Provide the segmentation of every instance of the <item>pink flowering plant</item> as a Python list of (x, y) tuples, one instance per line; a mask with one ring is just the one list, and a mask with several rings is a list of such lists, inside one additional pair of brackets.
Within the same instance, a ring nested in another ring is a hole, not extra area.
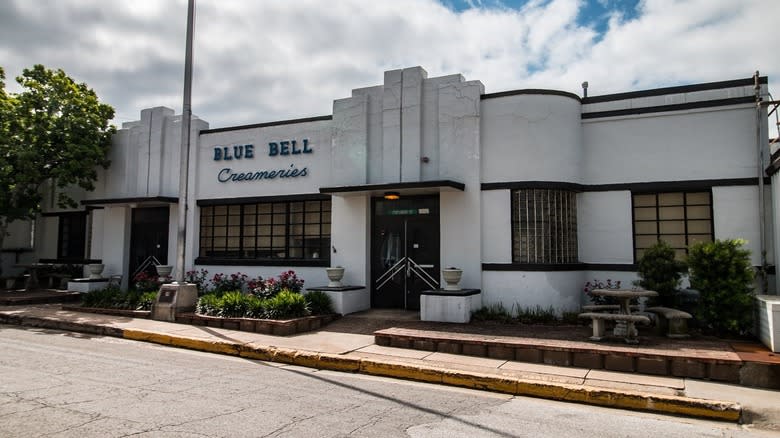
[(154, 274), (150, 274), (144, 271), (142, 271), (136, 275), (133, 279), (134, 288), (139, 291), (145, 292), (150, 291), (158, 291), (162, 283), (160, 280), (158, 275)]
[(290, 270), (281, 273), (277, 278), (272, 278), (270, 277), (257, 283), (255, 288), (250, 289), (253, 294), (261, 298), (270, 298), (276, 296), (280, 291), (285, 290), (297, 293), (301, 292), (303, 288), (304, 280), (297, 277), (297, 275), (294, 271)]
[(583, 291), (590, 300), (592, 302), (597, 305), (604, 305), (615, 304), (617, 303), (613, 297), (608, 297), (597, 295), (593, 295), (592, 292), (595, 289), (621, 289), (621, 281), (617, 281), (613, 282), (611, 279), (607, 279), (605, 283), (597, 279), (593, 279), (595, 280), (586, 282)]
[(249, 277), (245, 274), (239, 272), (228, 275), (221, 273), (215, 274), (211, 281), (214, 293), (221, 294), (231, 291), (242, 291)]
[(186, 272), (184, 280), (188, 283), (196, 284), (198, 291), (198, 295), (203, 295), (207, 291), (208, 281), (208, 271), (204, 269), (198, 270), (191, 270)]

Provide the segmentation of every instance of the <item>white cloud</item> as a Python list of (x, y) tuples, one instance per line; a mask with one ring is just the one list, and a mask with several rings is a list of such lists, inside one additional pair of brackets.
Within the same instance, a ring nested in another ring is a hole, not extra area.
[[(332, 100), (349, 95), (352, 88), (381, 84), (384, 70), (420, 65), (432, 76), (457, 73), (483, 81), (488, 92), (530, 87), (562, 89), (579, 93), (582, 80), (590, 81), (590, 95), (678, 84), (749, 77), (756, 68), (770, 76), (770, 85), (780, 79), (780, 62), (773, 52), (772, 20), (780, 14), (780, 2), (715, 0), (648, 0), (641, 2), (638, 18), (628, 19), (613, 13), (606, 33), (600, 37), (593, 29), (577, 23), (584, 4), (576, 0), (531, 1), (517, 11), (506, 7), (474, 8), (458, 13), (432, 0), (362, 1), (282, 0), (255, 2), (232, 0), (199, 0), (196, 22), (194, 112), (216, 127), (331, 113)], [(180, 111), (182, 81), (186, 1), (109, 2), (98, 0), (0, 0), (0, 62), (10, 77), (36, 63), (65, 69), (72, 76), (91, 85), (103, 99), (117, 108), (119, 122), (136, 118), (143, 107), (165, 105)]]

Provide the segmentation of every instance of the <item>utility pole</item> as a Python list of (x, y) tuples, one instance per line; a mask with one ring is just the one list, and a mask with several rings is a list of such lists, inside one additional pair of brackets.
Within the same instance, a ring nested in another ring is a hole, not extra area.
[(180, 161), (180, 172), (178, 210), (177, 259), (175, 275), (175, 281), (180, 284), (184, 282), (185, 266), (186, 223), (188, 210), (187, 202), (188, 192), (188, 174), (190, 147), (190, 132), (192, 112), (191, 105), (192, 72), (193, 54), (194, 11), (195, 7), (194, 0), (188, 0), (188, 7), (185, 58), (184, 86), (183, 101)]

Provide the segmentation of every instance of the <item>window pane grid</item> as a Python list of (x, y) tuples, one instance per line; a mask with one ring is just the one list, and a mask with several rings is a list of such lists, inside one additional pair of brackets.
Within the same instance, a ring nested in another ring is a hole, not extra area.
[(201, 207), (200, 240), (200, 257), (220, 257), (240, 259), (286, 259), (313, 260), (329, 256), (330, 240), (330, 217), (331, 207), (329, 199), (315, 201), (288, 201), (219, 206)]
[(642, 257), (644, 251), (660, 240), (664, 240), (672, 246), (680, 257), (687, 254), (689, 245), (703, 241), (713, 241), (711, 192), (673, 192), (673, 193), (637, 194), (632, 195), (634, 218), (634, 230), (635, 256), (637, 260)]
[(560, 190), (536, 189), (513, 190), (512, 196), (513, 256), (514, 263), (552, 264), (573, 263), (577, 261), (576, 195), (572, 192)]

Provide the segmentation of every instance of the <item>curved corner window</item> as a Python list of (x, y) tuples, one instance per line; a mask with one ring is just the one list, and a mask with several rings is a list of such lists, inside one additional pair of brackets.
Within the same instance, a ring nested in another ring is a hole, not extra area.
[(543, 189), (521, 189), (512, 191), (512, 220), (513, 244), (512, 251), (514, 263), (541, 264), (563, 264), (576, 263), (578, 258), (577, 231), (576, 193), (565, 190)]
[(201, 206), (200, 211), (200, 257), (209, 258), (262, 261), (299, 261), (328, 262), (330, 254), (331, 214), (331, 200), (308, 200), (253, 203), (233, 205), (219, 205)]

